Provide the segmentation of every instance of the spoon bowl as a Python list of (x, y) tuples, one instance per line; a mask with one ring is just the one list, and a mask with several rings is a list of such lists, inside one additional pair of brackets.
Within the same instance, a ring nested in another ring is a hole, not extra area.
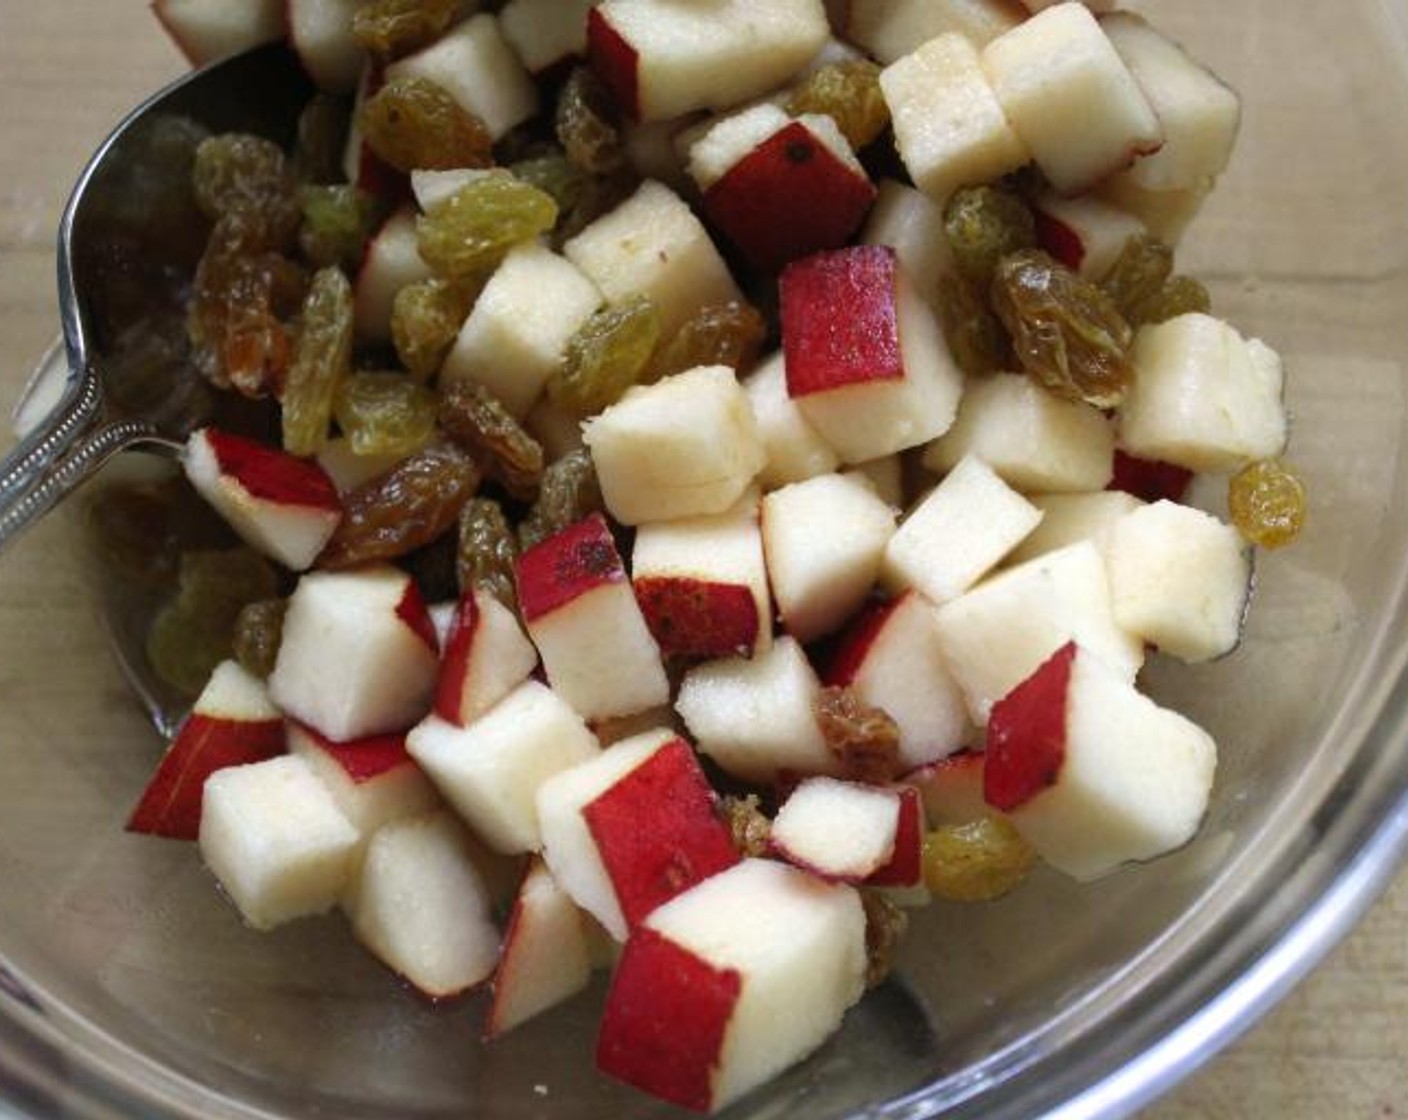
[[(294, 54), (280, 42), (235, 55), (183, 77), (135, 108), (100, 146), (80, 176), (64, 212), (58, 236), (58, 290), (65, 360), (45, 363), (46, 377), (33, 382), (18, 412), (30, 427), (17, 448), (0, 463), (0, 551), (119, 452), (135, 448), (174, 456), (211, 406), (203, 382), (191, 374), (180, 328), (182, 298), (191, 281), (209, 227), (189, 196), (189, 162), (201, 135), (230, 131), (254, 132), (287, 147), (295, 136), (299, 114), (314, 89)], [(57, 403), (34, 420), (30, 415), (46, 392), (57, 396)], [(160, 343), (147, 328), (162, 321), (177, 325)], [(63, 378), (57, 393), (48, 378)]]

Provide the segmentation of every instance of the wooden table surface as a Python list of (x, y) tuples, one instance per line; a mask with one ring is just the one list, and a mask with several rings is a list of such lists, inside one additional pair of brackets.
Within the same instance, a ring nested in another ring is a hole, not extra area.
[[(56, 332), (53, 241), (64, 198), (87, 156), (124, 111), (185, 67), (138, 0), (0, 0), (0, 315), (4, 366), (0, 378), (0, 405), (8, 411), (26, 375)], [(1313, 1120), (1408, 1116), (1408, 875), (1403, 875), (1360, 927), (1312, 977), (1243, 1040), (1142, 1116), (1149, 1120)]]

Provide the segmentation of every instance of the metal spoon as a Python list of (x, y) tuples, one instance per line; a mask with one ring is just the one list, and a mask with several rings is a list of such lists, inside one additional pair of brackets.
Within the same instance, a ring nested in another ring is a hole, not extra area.
[(153, 222), (171, 188), (171, 177), (159, 163), (156, 132), (184, 119), (213, 132), (242, 131), (265, 136), (286, 146), (292, 141), (300, 112), (313, 88), (293, 54), (282, 44), (272, 44), (212, 64), (173, 83), (131, 112), (94, 154), (75, 186), (60, 225), (58, 244), (58, 287), (67, 374), (60, 402), (0, 464), (0, 551), (120, 451), (133, 448), (178, 455), (190, 424), (181, 402), (197, 374), (187, 369), (168, 386), (147, 385), (136, 408), (112, 381), (110, 356), (115, 336), (161, 293), (149, 289), (174, 289), (189, 281), (202, 245), (196, 229), (188, 236), (169, 220)]

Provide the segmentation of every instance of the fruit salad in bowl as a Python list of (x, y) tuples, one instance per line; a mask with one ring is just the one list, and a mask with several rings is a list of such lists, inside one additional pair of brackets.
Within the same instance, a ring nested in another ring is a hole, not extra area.
[[(116, 600), (147, 606), (115, 628), (149, 705), (184, 716), (127, 808), (125, 844), (206, 880), (205, 923), (286, 963), (292, 938), (353, 961), (394, 1022), (450, 1039), (472, 1018), (479, 1075), (534, 1030), (575, 1034), (589, 1092), (635, 1092), (702, 1113), (805, 1094), (809, 1078), (904, 1037), (952, 1054), (949, 1104), (975, 1098), (961, 1070), (1018, 1080), (1031, 1054), (997, 1028), (966, 1052), (963, 1025), (985, 1012), (906, 996), (951, 957), (969, 969), (1021, 942), (1024, 925), (994, 916), (1076, 910), (1101, 897), (1136, 944), (1171, 916), (1134, 913), (1154, 883), (1175, 898), (1226, 850), (1225, 755), (1237, 784), (1252, 754), (1203, 690), (1255, 690), (1242, 640), (1263, 606), (1257, 568), (1299, 536), (1311, 496), (1294, 465), (1287, 395), (1298, 373), (1274, 333), (1241, 323), (1176, 256), (1236, 156), (1243, 100), (1156, 18), (1102, 4), (619, 0), (479, 6), (429, 0), (231, 6), (157, 0), (157, 17), (196, 64), (247, 49), (281, 54), (311, 82), (293, 144), (174, 119), (163, 126), (203, 241), (167, 312), (120, 325), (119, 357), (170, 354), (202, 390), (178, 464), (108, 481), (84, 526)], [(1153, 965), (1137, 953), (1081, 997), (1116, 1000)]]

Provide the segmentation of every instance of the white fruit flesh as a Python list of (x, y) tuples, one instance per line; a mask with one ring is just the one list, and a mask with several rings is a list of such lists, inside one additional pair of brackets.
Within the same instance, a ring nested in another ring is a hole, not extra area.
[(661, 336), (668, 338), (701, 307), (742, 298), (708, 232), (684, 201), (661, 182), (646, 181), (630, 198), (586, 227), (563, 246), (564, 255), (595, 283), (608, 301), (618, 301), (636, 293), (647, 295), (657, 303), (661, 316)]
[(766, 460), (747, 397), (727, 366), (703, 366), (630, 390), (616, 403), (585, 425), (583, 436), (597, 470), (606, 507), (617, 521), (629, 524), (721, 513), (738, 501)]
[(1044, 514), (1041, 523), (1006, 559), (1009, 564), (1015, 565), (1078, 542), (1088, 540), (1095, 544), (1108, 564), (1110, 559), (1109, 546), (1113, 528), (1124, 516), (1144, 504), (1139, 498), (1122, 491), (1095, 491), (1086, 493), (1032, 495), (1028, 500)]
[(497, 174), (494, 170), (478, 168), (455, 168), (451, 169), (415, 169), (410, 174), (411, 189), (417, 205), (423, 214), (454, 196), (459, 190), (473, 182)]
[(877, 197), (860, 238), (864, 244), (888, 245), (895, 250), (900, 264), (918, 293), (932, 304), (936, 299), (941, 278), (952, 274), (954, 266), (943, 224), (943, 207), (920, 191), (892, 179), (882, 179), (877, 184)]
[(963, 691), (973, 722), (985, 726), (991, 706), (1063, 646), (1073, 640), (1108, 663), (1124, 678), (1132, 682), (1143, 662), (1143, 644), (1114, 622), (1107, 573), (1097, 548), (1084, 541), (997, 574), (938, 610), (940, 641), (951, 670)]
[(822, 687), (799, 644), (790, 636), (779, 637), (768, 652), (752, 659), (736, 658), (709, 662), (692, 668), (683, 678), (675, 706), (701, 750), (732, 775), (757, 784), (770, 784), (781, 773), (821, 774), (837, 772), (837, 760), (829, 750), (817, 724), (813, 707)]
[(894, 511), (864, 484), (833, 474), (818, 477), (771, 492), (762, 501), (762, 535), (770, 581), (786, 630), (803, 643), (836, 629), (860, 607), (879, 574), (883, 552), (894, 531)]
[(1207, 733), (1180, 714), (1159, 707), (1103, 662), (1081, 650), (1074, 659), (1066, 701), (1064, 757), (1056, 782), (1008, 814), (1016, 827), (1048, 864), (1083, 881), (1098, 877), (1129, 861), (1150, 859), (1183, 845), (1192, 837), (1205, 813), (1216, 764), (1216, 746)]
[(1061, 194), (1076, 194), (1131, 164), (1137, 156), (1157, 150), (1164, 137), (1158, 119), (1135, 80), (1088, 9), (1077, 3), (1063, 3), (1047, 9), (991, 42), (985, 49), (981, 61), (1006, 115), (1048, 180)]
[(639, 121), (659, 120), (702, 108), (725, 109), (772, 90), (816, 54), (830, 35), (822, 0), (633, 0), (607, 0), (597, 6), (597, 14), (631, 49), (637, 103), (626, 110)]
[(966, 391), (952, 428), (924, 451), (924, 465), (941, 473), (953, 469), (966, 455), (978, 456), (1013, 488), (1025, 492), (1055, 492), (1101, 490), (1113, 475), (1115, 437), (1113, 425), (1100, 411), (1084, 403), (1063, 400), (1022, 374), (1001, 373), (971, 382)]
[(249, 0), (235, 5), (228, 0), (153, 0), (152, 9), (157, 18), (193, 66), (200, 66), (214, 60), (278, 38), (285, 33), (285, 0)]
[(457, 727), (432, 714), (411, 730), (407, 738), (408, 750), (463, 819), (494, 849), (509, 854), (536, 850), (541, 842), (535, 799), (539, 787), (554, 774), (596, 755), (599, 746), (583, 720), (548, 687), (529, 679), (469, 726)]
[(1107, 553), (1114, 616), (1119, 625), (1165, 652), (1187, 662), (1207, 661), (1230, 651), (1237, 642), (1250, 590), (1251, 570), (1249, 547), (1235, 529), (1199, 510), (1168, 501), (1160, 501), (1131, 512), (1111, 528)]
[(304, 67), (320, 90), (336, 94), (351, 93), (356, 87), (364, 60), (362, 48), (352, 34), (351, 23), (358, 0), (287, 0), (288, 36)]
[(962, 35), (978, 48), (1020, 23), (1027, 15), (1015, 0), (851, 0), (846, 5), (845, 27), (847, 36), (883, 64), (892, 63), (940, 35), (955, 33)]
[(498, 958), (499, 934), (491, 918), (489, 894), (473, 862), (471, 840), (451, 815), (440, 813), (388, 824), (371, 838), (359, 876), (353, 925), (358, 939), (389, 967), (431, 998), (446, 998), (468, 990), (488, 978)]
[(493, 980), (493, 997), (485, 1033), (492, 1039), (584, 989), (590, 981), (592, 967), (585, 917), (554, 879), (544, 863), (536, 859), (530, 866), (514, 902), (506, 930), (500, 961)]
[[(736, 1002), (731, 1007), (712, 1075), (709, 1108), (721, 1108), (811, 1052), (838, 1026), (845, 1010), (859, 999), (865, 983), (864, 911), (853, 887), (829, 885), (805, 873), (768, 860), (748, 860), (709, 879), (656, 910), (647, 921), (647, 928), (714, 968), (736, 972), (741, 981)], [(662, 997), (647, 990), (620, 990), (637, 982), (618, 978), (613, 998), (651, 1001)], [(661, 977), (658, 992), (668, 991), (668, 977)]]
[(1004, 816), (986, 803), (984, 796), (984, 754), (980, 751), (965, 751), (924, 766), (904, 776), (905, 783), (919, 790), (927, 823), (930, 828), (969, 824), (986, 818)]
[(770, 831), (770, 842), (787, 860), (827, 878), (859, 883), (885, 865), (894, 854), (900, 813), (900, 799), (897, 791), (821, 776), (806, 779), (797, 786), (778, 810)]
[(772, 609), (759, 520), (759, 506), (756, 492), (751, 492), (723, 514), (642, 525), (637, 532), (633, 546), (631, 570), (633, 581), (664, 579), (686, 581), (698, 587), (744, 588), (752, 602), (757, 635), (750, 649), (739, 653), (762, 653), (772, 645)]
[(355, 282), (354, 315), (358, 339), (370, 343), (390, 341), (390, 324), (395, 296), (402, 287), (431, 278), (433, 272), (419, 255), (414, 212), (406, 206), (391, 216), (369, 242)]
[(1165, 145), (1156, 153), (1136, 162), (1128, 173), (1134, 182), (1150, 190), (1163, 191), (1202, 187), (1222, 173), (1229, 161), (1240, 122), (1240, 103), (1236, 94), (1186, 51), (1139, 16), (1128, 12), (1117, 12), (1100, 21), (1102, 27), (1152, 105), (1165, 134)]
[(889, 605), (878, 627), (847, 638), (865, 643), (862, 648), (849, 655), (838, 676), (835, 662), (827, 682), (852, 687), (865, 703), (881, 708), (895, 721), (899, 731), (899, 758), (908, 767), (917, 767), (955, 752), (969, 739), (971, 728), (963, 698), (940, 648), (935, 607), (917, 592), (908, 592)]
[(859, 482), (866, 486), (878, 497), (888, 505), (897, 509), (904, 504), (904, 467), (900, 454), (892, 454), (857, 464), (841, 472), (842, 477)]
[(446, 649), (437, 689), (437, 712), (452, 723), (467, 724), (490, 709), (528, 678), (539, 661), (537, 651), (522, 630), (516, 614), (486, 590), (474, 589), (472, 611), (461, 607), (461, 615), (472, 614), (472, 626), (467, 642), (461, 634), (458, 639), (466, 644), (464, 649)]
[(1257, 339), (1246, 340), (1229, 324), (1205, 314), (1192, 313), (1139, 329), (1131, 356), (1135, 374), (1131, 388), (1119, 410), (1120, 445), (1136, 456), (1170, 462), (1194, 471), (1231, 471), (1249, 461), (1278, 455), (1286, 444), (1288, 429), (1282, 398), (1283, 374), (1280, 358)]
[(1095, 189), (1094, 194), (1103, 200), (1135, 216), (1151, 234), (1172, 247), (1176, 247), (1191, 223), (1200, 211), (1211, 190), (1211, 182), (1179, 190), (1157, 191), (1147, 190), (1134, 181), (1129, 170), (1108, 178)]
[(596, 918), (616, 940), (624, 940), (628, 929), (616, 891), (583, 811), (586, 807), (676, 737), (671, 730), (661, 729), (639, 734), (614, 745), (587, 760), (553, 775), (537, 789), (536, 807), (541, 830), (543, 856), (556, 881), (580, 907)]
[[(1059, 238), (1070, 242), (1078, 259), (1074, 263), (1079, 275), (1098, 282), (1109, 272), (1131, 238), (1146, 232), (1145, 226), (1136, 216), (1091, 194), (1067, 198), (1046, 191), (1034, 200), (1033, 209), (1039, 223), (1046, 223)], [(1069, 265), (1073, 263), (1064, 253), (1053, 253)]]
[(942, 205), (957, 188), (985, 183), (1022, 167), (1030, 158), (1027, 146), (1012, 127), (982, 67), (976, 47), (961, 34), (951, 33), (932, 39), (887, 67), (880, 75), (881, 89), (891, 113), (897, 149), (917, 188)]
[(859, 463), (926, 443), (947, 431), (954, 419), (963, 390), (963, 378), (950, 353), (935, 315), (900, 265), (894, 271), (893, 301), (903, 367), (903, 377), (862, 381), (796, 398), (803, 415), (845, 463)]
[(413, 587), (408, 575), (387, 566), (373, 566), (346, 573), (309, 573), (302, 578), (290, 600), (274, 670), (268, 680), (272, 697), (288, 715), (312, 726), (330, 739), (342, 741), (407, 729), (428, 710), (438, 671), (438, 651), (398, 613)]
[(304, 760), (289, 755), (254, 764), (219, 770), (205, 782), (199, 838), (201, 856), (249, 925), (263, 931), (297, 918), (327, 911), (336, 903), (348, 877), (358, 839), (357, 831), (338, 809), (332, 797)]
[(603, 302), (596, 286), (569, 261), (533, 241), (514, 248), (489, 279), (446, 358), (440, 376), (445, 384), (471, 379), (491, 391), (517, 420), (526, 417), (562, 360), (569, 339)]
[(500, 30), (526, 69), (537, 76), (557, 64), (585, 54), (587, 15), (595, 0), (508, 0), (499, 13)]
[(689, 146), (688, 173), (700, 190), (705, 191), (753, 150), (781, 129), (792, 123), (792, 118), (780, 107), (768, 101), (713, 121)]
[(967, 456), (907, 515), (885, 548), (881, 578), (891, 590), (917, 589), (933, 602), (941, 605), (963, 593), (991, 569), (1041, 522), (1042, 512), (1002, 481), (985, 462), (974, 456)]
[(784, 355), (780, 350), (759, 365), (743, 382), (767, 460), (759, 473), (759, 481), (766, 490), (834, 471), (840, 463), (839, 456), (810, 423), (787, 391)]
[(537, 109), (537, 93), (532, 81), (503, 35), (496, 17), (483, 12), (459, 23), (433, 44), (386, 67), (387, 81), (405, 77), (425, 78), (443, 87), (464, 109), (480, 118), (496, 141), (516, 125), (532, 117)]
[(329, 439), (317, 453), (316, 461), (329, 477), (340, 494), (344, 494), (387, 472), (406, 456), (399, 454), (357, 454), (352, 450), (350, 438), (338, 436)]

